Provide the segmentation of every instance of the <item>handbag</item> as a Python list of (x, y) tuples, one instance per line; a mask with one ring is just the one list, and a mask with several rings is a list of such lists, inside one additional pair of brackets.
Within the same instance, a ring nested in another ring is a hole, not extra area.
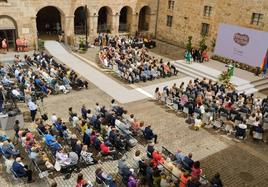
[(47, 114), (44, 114), (42, 115), (41, 116), (44, 121), (46, 121), (48, 120), (48, 118)]
[(54, 167), (56, 171), (60, 171), (61, 169), (60, 163), (57, 161), (56, 160)]

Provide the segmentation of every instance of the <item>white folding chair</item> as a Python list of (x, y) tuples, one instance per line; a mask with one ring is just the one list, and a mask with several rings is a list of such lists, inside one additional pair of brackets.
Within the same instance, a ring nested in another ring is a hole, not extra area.
[(174, 103), (173, 102), (173, 106), (174, 110), (178, 110), (179, 108), (178, 109), (178, 104)]
[(183, 107), (183, 113), (188, 114), (189, 113), (189, 109), (187, 107)]

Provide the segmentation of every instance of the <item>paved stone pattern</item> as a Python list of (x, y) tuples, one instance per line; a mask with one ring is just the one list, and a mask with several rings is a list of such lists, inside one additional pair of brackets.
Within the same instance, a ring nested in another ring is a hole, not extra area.
[(217, 153), (213, 154), (202, 160), (201, 167), (206, 171), (206, 175), (210, 177), (214, 175), (216, 172), (220, 172), (222, 180), (224, 181), (224, 185), (230, 187), (262, 187), (267, 186), (268, 182), (268, 163), (263, 161), (243, 150), (237, 145), (233, 145)]
[(206, 130), (202, 129), (199, 131), (194, 131), (189, 128), (188, 124), (185, 123), (185, 118), (179, 117), (173, 112), (161, 105), (157, 104), (153, 101), (142, 101), (126, 104), (126, 108), (131, 112), (135, 114), (136, 118), (144, 121), (146, 125), (151, 125), (155, 133), (158, 134), (159, 140), (159, 144), (155, 145), (160, 149), (162, 145), (164, 146), (174, 153), (178, 149), (187, 154), (192, 151), (195, 160), (199, 160), (204, 158), (221, 150), (227, 148), (227, 144), (219, 140), (214, 136), (207, 132)]

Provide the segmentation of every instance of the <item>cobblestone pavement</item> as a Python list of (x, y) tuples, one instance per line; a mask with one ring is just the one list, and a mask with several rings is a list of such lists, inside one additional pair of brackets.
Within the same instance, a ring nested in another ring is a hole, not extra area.
[(161, 56), (175, 60), (182, 59), (184, 58), (184, 53), (185, 49), (182, 48), (174, 45), (168, 44), (164, 42), (157, 40), (156, 43), (157, 44), (156, 48), (150, 49), (150, 51), (156, 53), (156, 54), (160, 54)]
[(213, 154), (202, 160), (202, 166), (205, 171), (207, 176), (211, 176), (215, 174), (215, 172), (221, 172), (221, 177), (224, 182), (225, 186), (232, 187), (263, 187), (268, 185), (268, 162), (259, 159), (255, 156), (251, 154), (240, 148), (238, 143), (238, 145), (234, 145), (229, 147), (228, 148), (214, 154)]

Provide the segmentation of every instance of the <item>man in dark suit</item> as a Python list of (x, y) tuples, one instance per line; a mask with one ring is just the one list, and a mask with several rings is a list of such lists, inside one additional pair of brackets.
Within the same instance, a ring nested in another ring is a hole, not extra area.
[(21, 158), (19, 157), (17, 157), (12, 166), (12, 169), (14, 173), (16, 176), (17, 177), (21, 178), (22, 177), (26, 177), (28, 178), (27, 182), (29, 183), (33, 182), (32, 177), (32, 171), (27, 168), (27, 166), (23, 166), (25, 165), (21, 162)]
[(192, 153), (189, 153), (188, 156), (185, 156), (182, 161), (182, 165), (183, 169), (188, 170), (186, 171), (190, 171), (194, 163), (194, 161), (192, 159)]
[(154, 143), (157, 143), (157, 135), (153, 133), (152, 128), (151, 130), (151, 126), (147, 126), (144, 131), (144, 135), (147, 140), (151, 140), (154, 139)]

